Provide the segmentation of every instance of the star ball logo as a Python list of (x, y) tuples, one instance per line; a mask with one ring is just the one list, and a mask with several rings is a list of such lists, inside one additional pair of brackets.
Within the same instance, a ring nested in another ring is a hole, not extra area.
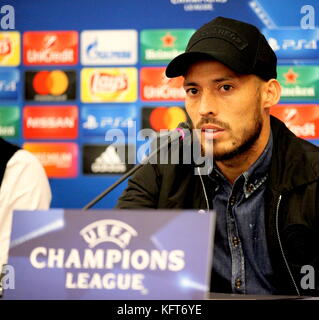
[(130, 241), (132, 237), (136, 237), (138, 234), (136, 230), (127, 224), (121, 221), (115, 220), (111, 220), (107, 219), (97, 221), (87, 226), (80, 231), (80, 235), (83, 237), (84, 241), (88, 244), (89, 248), (93, 248), (99, 244), (105, 242), (112, 242), (119, 246), (120, 248), (124, 249), (128, 246)]
[(44, 70), (40, 71), (26, 71), (25, 76), (25, 96), (26, 100), (43, 101), (61, 101), (74, 100), (76, 96), (76, 75), (75, 71), (71, 70)]

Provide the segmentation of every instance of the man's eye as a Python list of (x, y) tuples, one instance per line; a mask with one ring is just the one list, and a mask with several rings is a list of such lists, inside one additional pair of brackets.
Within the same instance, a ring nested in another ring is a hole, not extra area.
[(230, 91), (233, 87), (230, 85), (229, 85), (225, 84), (227, 85), (222, 85), (221, 88), (222, 91)]
[(198, 92), (199, 91), (195, 88), (188, 88), (190, 89), (186, 89), (186, 93), (193, 95), (197, 94)]

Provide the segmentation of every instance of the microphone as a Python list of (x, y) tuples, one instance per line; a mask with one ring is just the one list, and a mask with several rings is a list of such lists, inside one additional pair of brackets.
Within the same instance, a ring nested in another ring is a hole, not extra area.
[(152, 152), (151, 152), (149, 156), (145, 157), (141, 162), (141, 163), (135, 166), (109, 187), (94, 199), (81, 209), (84, 210), (84, 211), (91, 208), (94, 205), (109, 193), (121, 183), (124, 181), (145, 164), (147, 164), (151, 158), (155, 156), (164, 148), (169, 144), (179, 139), (182, 140), (184, 139), (186, 135), (185, 130), (191, 130), (190, 126), (187, 122), (183, 122), (178, 125), (178, 126), (173, 132), (168, 134), (169, 139)]

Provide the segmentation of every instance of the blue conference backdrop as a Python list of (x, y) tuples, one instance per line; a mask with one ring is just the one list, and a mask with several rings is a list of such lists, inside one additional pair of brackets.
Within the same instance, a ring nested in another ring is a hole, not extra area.
[[(145, 142), (136, 140), (133, 129), (141, 130), (146, 122), (151, 129), (172, 129), (178, 122), (186, 120), (180, 79), (167, 79), (163, 74), (166, 65), (172, 58), (183, 51), (189, 38), (198, 27), (217, 16), (223, 16), (241, 20), (254, 24), (262, 31), (277, 54), (281, 68), (279, 78), (285, 87), (286, 101), (282, 100), (275, 112), (300, 136), (316, 144), (319, 140), (319, 116), (318, 69), (319, 57), (318, 50), (319, 30), (316, 24), (319, 18), (319, 4), (317, 0), (200, 0), (117, 0), (72, 1), (8, 0), (1, 3), (14, 7), (14, 29), (5, 29), (5, 21), (1, 22), (0, 42), (0, 136), (24, 147), (40, 156), (48, 173), (53, 195), (52, 208), (82, 208), (115, 181), (133, 165), (124, 163), (119, 151), (135, 149)], [(96, 205), (95, 208), (112, 208), (128, 183), (124, 182)], [(120, 130), (124, 133), (119, 140), (119, 147), (112, 146), (112, 137), (105, 136), (108, 130)]]

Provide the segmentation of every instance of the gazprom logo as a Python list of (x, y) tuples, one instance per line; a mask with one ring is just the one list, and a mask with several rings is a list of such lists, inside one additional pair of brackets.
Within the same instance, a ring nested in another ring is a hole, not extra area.
[(137, 30), (86, 30), (81, 33), (81, 62), (85, 65), (104, 65), (106, 64), (111, 65), (136, 64), (137, 60)]
[(120, 248), (125, 249), (131, 241), (132, 237), (136, 237), (138, 234), (136, 230), (129, 225), (121, 221), (117, 220), (109, 219), (102, 220), (96, 221), (88, 225), (80, 231), (80, 235), (83, 237), (84, 241), (88, 244), (89, 248), (93, 248), (99, 244), (105, 242), (111, 242), (117, 244)]

